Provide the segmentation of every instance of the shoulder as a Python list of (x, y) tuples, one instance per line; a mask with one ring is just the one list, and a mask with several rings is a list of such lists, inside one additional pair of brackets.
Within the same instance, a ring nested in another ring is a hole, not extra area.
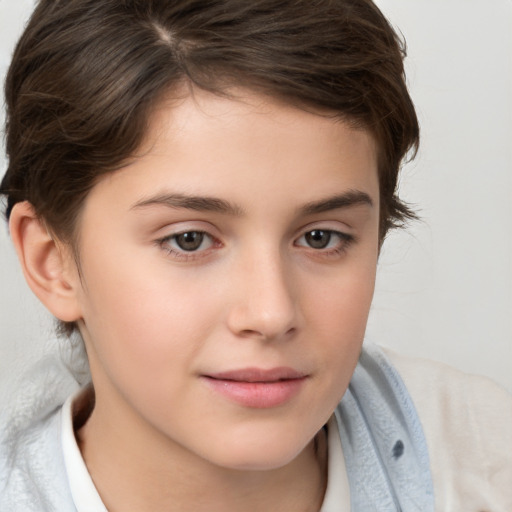
[(512, 510), (512, 395), (487, 378), (467, 374), (441, 363), (399, 355), (387, 349), (382, 349), (403, 380), (411, 396), (422, 424), (429, 450), (432, 475), (436, 497), (436, 510), (449, 511), (463, 510), (468, 512), (486, 510), (493, 512)]
[(3, 396), (0, 414), (0, 510), (12, 512), (51, 512), (61, 510), (74, 510), (68, 486), (61, 441), (62, 405), (66, 397), (78, 387), (77, 383), (57, 359), (47, 358), (40, 361), (17, 380), (18, 388), (8, 397)]
[(65, 472), (63, 467), (60, 443), (60, 410), (57, 410), (41, 421), (7, 439), (7, 447), (4, 439), (1, 447), (0, 462), (0, 471), (2, 483), (2, 490), (0, 498), (0, 509), (14, 512), (49, 511), (58, 510), (57, 504), (68, 501)]

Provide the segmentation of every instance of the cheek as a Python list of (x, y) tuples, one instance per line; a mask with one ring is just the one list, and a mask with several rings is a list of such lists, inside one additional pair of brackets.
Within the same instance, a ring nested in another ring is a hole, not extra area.
[(200, 282), (171, 271), (164, 265), (140, 264), (136, 261), (125, 259), (122, 264), (97, 266), (84, 269), (86, 289), (83, 299), (85, 337), (92, 349), (91, 358), (96, 360), (112, 377), (124, 379), (123, 375), (137, 376), (150, 375), (153, 384), (156, 389), (161, 378), (168, 378), (170, 368), (180, 368), (180, 362), (192, 360), (213, 327), (212, 318), (216, 317), (218, 301), (208, 299)]
[(375, 284), (376, 258), (368, 258), (367, 262), (358, 261), (357, 264), (348, 265), (340, 272), (324, 282), (322, 286), (309, 286), (310, 290), (314, 290), (307, 295), (307, 304), (304, 310), (307, 314), (306, 323), (309, 327), (312, 336), (316, 341), (315, 349), (321, 358), (324, 371), (326, 396), (335, 405), (345, 390), (358, 360), (365, 332)]
[(376, 257), (369, 257), (358, 261), (355, 257), (337, 270), (326, 275), (317, 280), (308, 281), (305, 285), (309, 292), (304, 291), (302, 295), (306, 298), (307, 304), (305, 310), (309, 312), (312, 321), (316, 320), (316, 327), (320, 333), (324, 330), (337, 331), (341, 339), (345, 338), (349, 339), (358, 338), (358, 334), (363, 335), (374, 292), (376, 271)]

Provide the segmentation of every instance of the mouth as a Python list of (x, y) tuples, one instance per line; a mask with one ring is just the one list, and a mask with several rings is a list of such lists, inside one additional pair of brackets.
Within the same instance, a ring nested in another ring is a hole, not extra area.
[(200, 376), (210, 389), (228, 399), (245, 407), (262, 409), (281, 406), (291, 401), (300, 391), (308, 377), (307, 375), (291, 368), (285, 367), (280, 367), (267, 370), (256, 368), (248, 368), (204, 375)]
[(292, 368), (286, 367), (280, 367), (271, 369), (247, 368), (229, 371), (210, 374), (206, 375), (207, 377), (219, 380), (241, 382), (252, 382), (267, 383), (298, 379), (305, 377), (305, 374), (298, 371)]

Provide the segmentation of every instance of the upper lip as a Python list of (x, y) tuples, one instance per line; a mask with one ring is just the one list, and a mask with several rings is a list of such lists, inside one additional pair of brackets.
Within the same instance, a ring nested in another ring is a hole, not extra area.
[(246, 368), (207, 374), (205, 376), (213, 379), (246, 382), (275, 382), (285, 380), (300, 379), (307, 375), (290, 367), (278, 367), (270, 369), (263, 369), (252, 367)]

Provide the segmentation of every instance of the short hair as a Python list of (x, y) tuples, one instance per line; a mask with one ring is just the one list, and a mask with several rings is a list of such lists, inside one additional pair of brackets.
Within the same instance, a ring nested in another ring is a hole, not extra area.
[(415, 216), (396, 194), (398, 172), (405, 156), (418, 150), (419, 128), (414, 106), (407, 90), (403, 64), (405, 45), (372, 0), (40, 0), (17, 46), (6, 78), (6, 146), (9, 166), (0, 186), (0, 193), (7, 197), (6, 217), (17, 202), (28, 200), (37, 214), (60, 239), (73, 244), (77, 221), (85, 197), (101, 176), (120, 169), (142, 144), (152, 111), (162, 97), (185, 83), (221, 95), (229, 94), (229, 88), (242, 87), (274, 97), (293, 105), (324, 111), (371, 133), (377, 142), (380, 201), (380, 241), (390, 229)]

